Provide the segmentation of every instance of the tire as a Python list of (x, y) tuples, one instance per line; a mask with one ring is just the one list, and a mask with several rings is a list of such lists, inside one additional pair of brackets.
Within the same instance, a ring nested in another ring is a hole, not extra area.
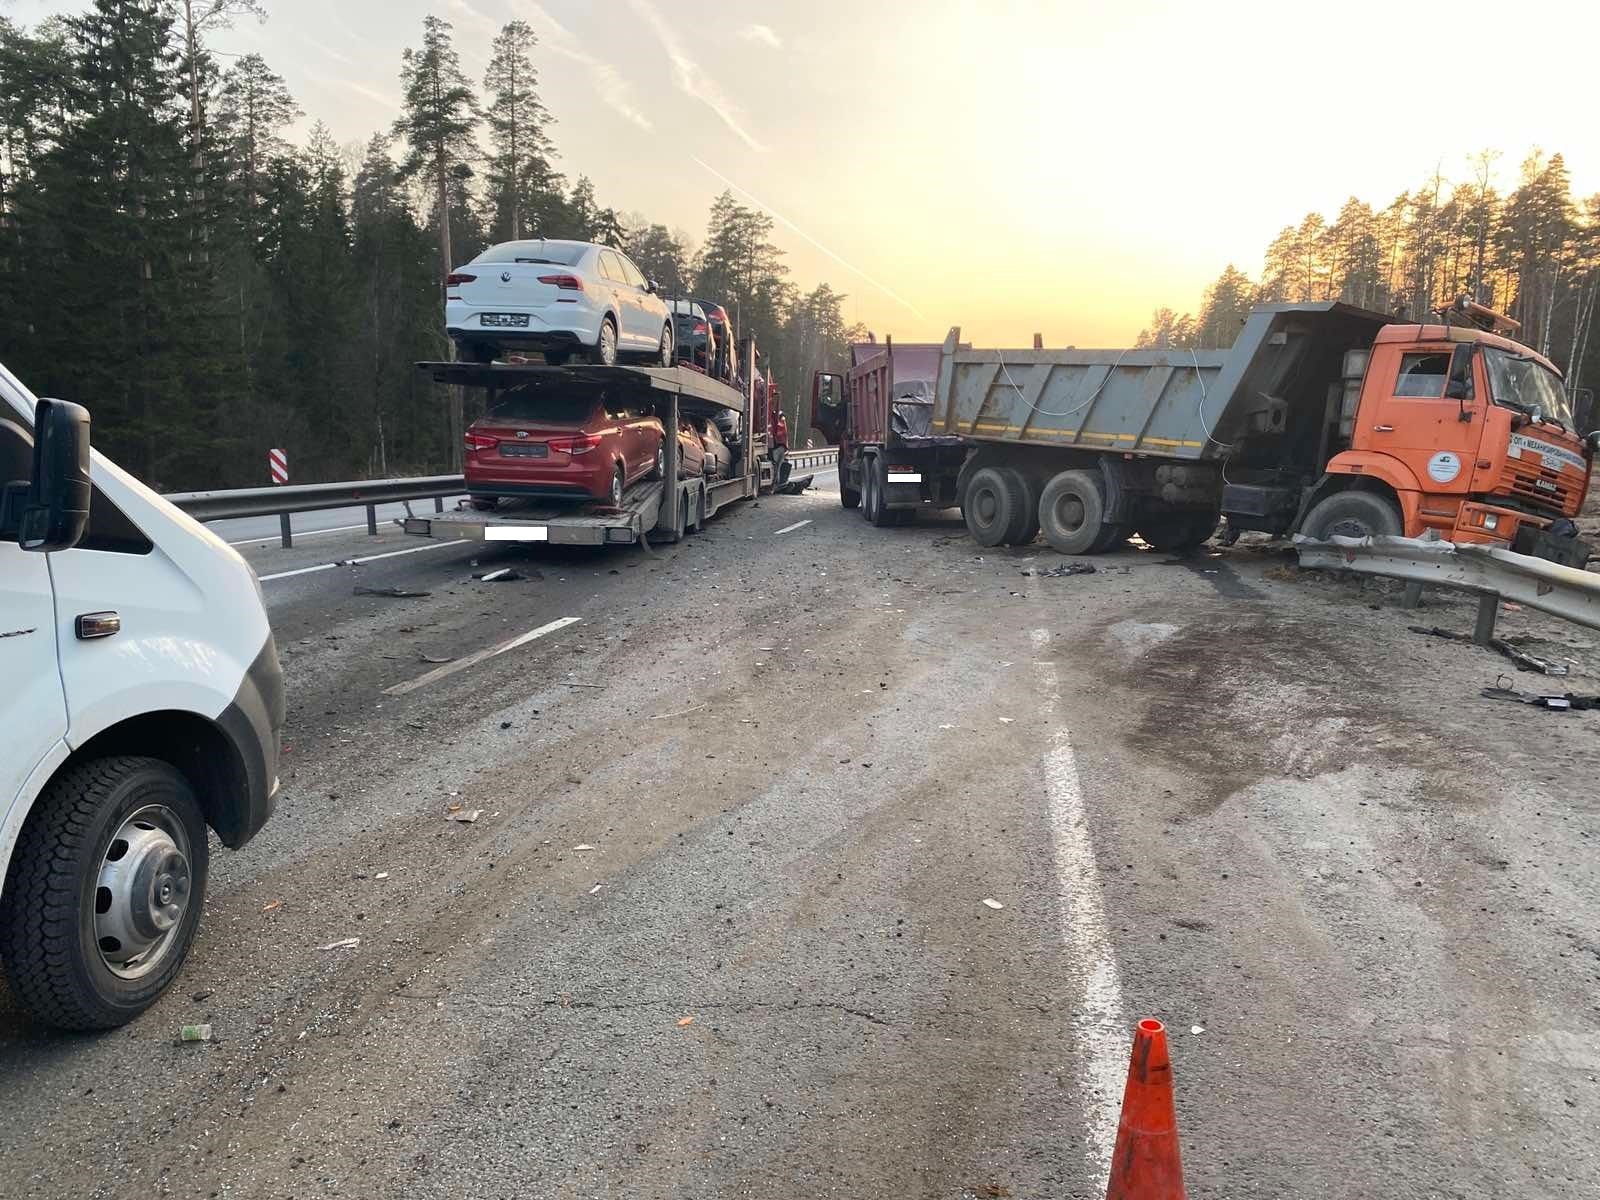
[(461, 351), (467, 362), (478, 364), (489, 364), (494, 362), (497, 354), (497, 348), (489, 344), (478, 342), (466, 342), (461, 344)]
[(1384, 497), (1365, 491), (1344, 491), (1325, 498), (1313, 507), (1302, 525), (1302, 532), (1315, 540), (1323, 541), (1334, 535), (1356, 537), (1384, 535), (1398, 536), (1403, 530), (1403, 522), (1399, 509)]
[[(153, 1005), (180, 972), (201, 918), (209, 862), (206, 823), (186, 779), (168, 763), (149, 757), (119, 756), (82, 763), (59, 776), (43, 792), (18, 837), (0, 906), (0, 950), (14, 994), (33, 1016), (49, 1025), (72, 1030), (111, 1029), (125, 1024)], [(152, 895), (166, 895), (165, 908), (147, 901)]]
[(695, 519), (689, 526), (689, 532), (698, 533), (702, 531), (707, 519), (707, 497), (703, 486), (695, 495)]
[(1100, 536), (1096, 538), (1089, 551), (1092, 554), (1104, 553), (1122, 545), (1133, 532), (1132, 527), (1124, 524), (1103, 524)]
[(1009, 545), (1021, 547), (1030, 545), (1037, 539), (1040, 530), (1039, 513), (1040, 486), (1033, 480), (1016, 469), (1008, 469), (1006, 474), (1016, 477), (1016, 483), (1021, 495), (1021, 520), (1006, 541)]
[(618, 362), (618, 340), (617, 327), (613, 318), (608, 315), (603, 319), (596, 343), (588, 352), (590, 363), (596, 365), (615, 366)]
[(672, 326), (670, 322), (663, 326), (659, 347), (659, 365), (663, 367), (671, 367), (675, 365), (674, 358), (674, 339)]
[(1075, 555), (1095, 553), (1094, 547), (1106, 532), (1104, 521), (1104, 502), (1100, 481), (1094, 473), (1076, 470), (1063, 472), (1053, 477), (1044, 487), (1039, 502), (1040, 529), (1052, 547), (1060, 553)]
[(654, 481), (663, 479), (665, 475), (665, 464), (664, 441), (657, 449), (654, 461), (647, 479)]
[(840, 499), (841, 506), (847, 510), (857, 509), (861, 505), (863, 497), (860, 490), (849, 488), (845, 466), (841, 461), (838, 468)]
[(897, 523), (896, 512), (888, 508), (886, 504), (884, 471), (881, 460), (875, 458), (868, 463), (866, 469), (867, 494), (863, 506), (863, 516), (875, 527), (882, 528), (891, 526)]
[(486, 512), (493, 511), (497, 506), (499, 497), (487, 495), (471, 495), (469, 498), (471, 506), (475, 511)]
[(623, 466), (619, 465), (614, 468), (607, 500), (612, 508), (621, 508), (622, 500), (625, 489), (625, 475)]
[(1020, 474), (1007, 468), (984, 467), (977, 470), (969, 479), (962, 505), (963, 516), (970, 532), (979, 545), (989, 547), (1008, 544), (1015, 531), (1021, 528), (1024, 517), (1019, 508), (1027, 496)]
[(1194, 550), (1208, 541), (1215, 531), (1220, 517), (1214, 512), (1180, 514), (1142, 527), (1138, 531), (1141, 538), (1155, 550), (1164, 553), (1182, 553)]

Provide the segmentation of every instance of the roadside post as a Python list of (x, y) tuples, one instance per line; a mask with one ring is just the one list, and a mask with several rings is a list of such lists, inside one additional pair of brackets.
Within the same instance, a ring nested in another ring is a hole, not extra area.
[[(287, 456), (286, 451), (280, 448), (271, 448), (268, 453), (269, 477), (274, 486), (286, 485), (289, 479)], [(283, 548), (292, 548), (291, 516), (286, 512), (280, 514), (280, 530), (281, 544)]]

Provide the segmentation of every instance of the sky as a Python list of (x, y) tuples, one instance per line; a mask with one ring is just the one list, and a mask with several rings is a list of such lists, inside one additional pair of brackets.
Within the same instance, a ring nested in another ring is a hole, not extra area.
[[(900, 341), (941, 340), (953, 324), (975, 345), (1088, 345), (1128, 345), (1156, 307), (1197, 308), (1204, 288), (1230, 262), (1256, 277), (1271, 236), (1312, 209), (1332, 215), (1352, 193), (1380, 207), (1439, 171), (1448, 181), (1468, 178), (1470, 155), (1494, 148), (1502, 187), (1511, 186), (1530, 149), (1564, 153), (1580, 196), (1600, 191), (1600, 101), (1589, 74), (1564, 48), (1600, 45), (1600, 4), (1567, 0), (1401, 5), (1352, 0), (1309, 7), (1284, 3), (1044, 0), (266, 0), (267, 22), (244, 19), (209, 39), (217, 53), (259, 52), (287, 82), (310, 122), (321, 118), (341, 142), (363, 142), (397, 116), (399, 60), (430, 12), (451, 21), (466, 73), (481, 81), (492, 37), (507, 19), (527, 20), (541, 41), (535, 59), (563, 171), (592, 178), (601, 203), (704, 236), (707, 209), (723, 188), (772, 213), (796, 285), (825, 281), (848, 296), (845, 316)], [(23, 23), (83, 6), (76, 0), (0, 0), (0, 11)]]

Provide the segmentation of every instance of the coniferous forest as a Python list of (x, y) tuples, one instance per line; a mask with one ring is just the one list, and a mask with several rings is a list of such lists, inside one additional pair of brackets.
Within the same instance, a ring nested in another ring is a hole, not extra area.
[(362, 146), (340, 146), (320, 122), (296, 146), (285, 133), (304, 114), (283, 80), (259, 54), (220, 59), (206, 45), (233, 22), (268, 19), (262, 0), (94, 0), (80, 13), (25, 28), (0, 16), (0, 359), (39, 394), (74, 399), (91, 407), (96, 445), (160, 491), (266, 484), (266, 448), (285, 447), (296, 482), (440, 472), (459, 462), (444, 391), (416, 375), (414, 361), (444, 357), (441, 274), (495, 242), (533, 235), (619, 244), (662, 285), (721, 299), (758, 338), (802, 445), (809, 373), (848, 354), (841, 295), (825, 284), (803, 293), (791, 283), (768, 217), (724, 193), (711, 204), (704, 240), (602, 204), (587, 177), (566, 178), (550, 115), (539, 98), (537, 38), (525, 22), (511, 21), (493, 41), (481, 81), (463, 72), (450, 23), (428, 16), (396, 68), (404, 112)]

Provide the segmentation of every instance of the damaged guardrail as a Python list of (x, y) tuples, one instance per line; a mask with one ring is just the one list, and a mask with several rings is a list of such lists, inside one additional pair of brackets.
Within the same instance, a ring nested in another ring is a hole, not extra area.
[(1334, 537), (1324, 542), (1297, 535), (1294, 540), (1302, 566), (1356, 571), (1474, 592), (1481, 598), (1473, 641), (1487, 645), (1492, 638), (1500, 599), (1509, 600), (1587, 627), (1600, 629), (1600, 575), (1488, 545), (1449, 542), (1436, 537), (1412, 538), (1381, 536), (1365, 538)]

